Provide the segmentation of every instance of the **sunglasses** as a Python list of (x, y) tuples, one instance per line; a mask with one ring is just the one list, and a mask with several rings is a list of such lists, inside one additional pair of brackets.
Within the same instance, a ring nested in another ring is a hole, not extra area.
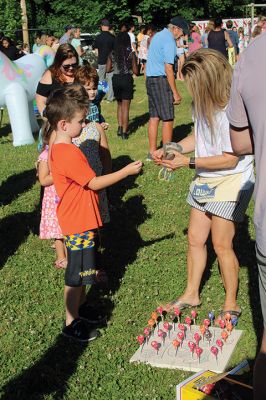
[(63, 69), (66, 71), (70, 70), (70, 68), (74, 69), (78, 67), (78, 63), (72, 63), (74, 64), (70, 64), (62, 65)]

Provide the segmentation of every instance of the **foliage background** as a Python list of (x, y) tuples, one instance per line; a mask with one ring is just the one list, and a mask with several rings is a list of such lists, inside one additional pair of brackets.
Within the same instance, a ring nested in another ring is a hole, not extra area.
[[(27, 8), (29, 24), (29, 29), (50, 29), (55, 35), (61, 35), (66, 23), (77, 24), (81, 27), (83, 32), (97, 32), (99, 23), (102, 18), (108, 18), (114, 26), (116, 28), (121, 20), (129, 19), (133, 15), (140, 15), (145, 22), (152, 22), (159, 26), (165, 25), (169, 20), (169, 18), (175, 15), (181, 15), (189, 20), (196, 19), (202, 19), (220, 15), (223, 17), (244, 17), (249, 16), (249, 11), (245, 5), (251, 2), (248, 0), (178, 0), (174, 1), (168, 0), (141, 0), (137, 1), (129, 0), (77, 0), (73, 2), (72, 0), (27, 0)], [(20, 0), (1, 0), (0, 5), (0, 30), (12, 35), (16, 29), (21, 29), (20, 16)]]

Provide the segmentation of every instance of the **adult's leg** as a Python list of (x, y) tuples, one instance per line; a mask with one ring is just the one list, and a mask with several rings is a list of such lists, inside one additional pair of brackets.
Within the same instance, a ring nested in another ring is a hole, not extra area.
[(114, 95), (112, 82), (113, 72), (109, 72), (111, 73), (106, 73), (106, 80), (108, 84), (109, 88), (109, 92), (108, 90), (106, 97), (107, 101), (113, 101), (114, 99)]
[(99, 63), (98, 68), (99, 81), (101, 81), (105, 80), (106, 72), (106, 65), (100, 65)]
[(123, 133), (127, 133), (128, 129), (129, 119), (129, 111), (131, 100), (122, 100), (122, 123)]
[(266, 256), (262, 255), (256, 247), (257, 262), (258, 266), (259, 278), (259, 286), (261, 305), (263, 315), (264, 325), (264, 332), (260, 351), (257, 357), (254, 369), (254, 376), (253, 380), (254, 392), (254, 400), (265, 400), (266, 386), (265, 374), (266, 366)]
[(239, 264), (233, 249), (233, 239), (235, 235), (236, 230), (236, 226), (234, 222), (216, 216), (212, 216), (212, 225), (211, 229), (212, 233), (212, 240), (214, 249), (217, 256), (221, 272), (225, 290), (226, 294), (225, 297), (225, 301), (223, 306), (223, 310), (239, 310), (236, 299), (237, 296), (238, 282)]
[(188, 232), (188, 242), (187, 265), (187, 286), (183, 294), (179, 298), (180, 301), (193, 305), (197, 305), (200, 303), (199, 290), (202, 276), (206, 266), (207, 256), (206, 242), (210, 232), (212, 220), (210, 216), (204, 212), (192, 207), (191, 209)]
[(172, 141), (173, 127), (173, 122), (172, 120), (170, 121), (163, 121), (162, 124), (162, 140), (163, 144)]
[(152, 154), (157, 148), (157, 140), (159, 121), (160, 121), (158, 117), (150, 117), (148, 125), (148, 129), (149, 147), (149, 152)]

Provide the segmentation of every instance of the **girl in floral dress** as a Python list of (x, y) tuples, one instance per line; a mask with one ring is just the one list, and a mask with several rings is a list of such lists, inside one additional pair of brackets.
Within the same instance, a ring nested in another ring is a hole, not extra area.
[(55, 244), (56, 256), (55, 267), (59, 269), (67, 267), (66, 253), (63, 238), (56, 214), (56, 210), (59, 199), (56, 193), (49, 167), (48, 158), (48, 145), (51, 134), (52, 133), (48, 126), (45, 126), (43, 130), (43, 150), (39, 156), (37, 162), (37, 175), (40, 183), (44, 188), (44, 192), (42, 202), (40, 229), (40, 233), (39, 237), (42, 239), (55, 239)]

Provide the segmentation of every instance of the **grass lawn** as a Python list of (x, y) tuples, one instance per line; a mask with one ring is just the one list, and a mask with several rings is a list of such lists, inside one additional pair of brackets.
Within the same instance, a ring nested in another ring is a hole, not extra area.
[[(175, 385), (187, 377), (190, 373), (155, 368), (145, 365), (130, 364), (129, 360), (137, 348), (136, 336), (141, 333), (152, 311), (159, 305), (175, 298), (183, 291), (186, 281), (186, 256), (189, 207), (186, 203), (188, 187), (193, 175), (192, 170), (184, 169), (175, 172), (172, 182), (158, 181), (158, 166), (145, 162), (148, 146), (147, 130), (148, 112), (144, 81), (142, 77), (135, 79), (136, 90), (130, 113), (130, 139), (124, 142), (116, 136), (116, 104), (103, 102), (102, 113), (110, 124), (108, 137), (113, 159), (114, 170), (133, 160), (140, 159), (144, 161), (143, 174), (137, 177), (130, 177), (110, 189), (111, 202), (114, 208), (102, 258), (110, 280), (109, 291), (90, 290), (88, 296), (92, 302), (102, 302), (109, 313), (108, 327), (101, 331), (102, 337), (87, 346), (73, 344), (60, 335), (64, 314), (63, 296), (64, 272), (53, 268), (54, 255), (50, 242), (38, 238), (40, 186), (35, 177), (36, 145), (13, 148), (10, 125), (6, 113), (0, 133), (0, 201), (1, 205), (0, 220), (1, 249), (0, 258), (0, 337), (1, 366), (0, 371), (0, 398), (11, 400), (59, 399), (100, 400), (156, 399), (167, 400), (175, 399)], [(244, 222), (239, 228), (235, 246), (241, 264), (238, 300), (243, 312), (238, 326), (245, 331), (231, 361), (231, 367), (245, 358), (254, 360), (259, 342), (262, 325), (259, 304), (259, 297), (255, 271), (253, 213), (253, 204), (251, 204)], [(217, 313), (223, 302), (224, 294), (216, 260), (211, 251), (201, 293), (202, 305), (199, 311), (199, 320), (206, 318), (208, 311), (213, 310)], [(191, 130), (190, 99), (182, 82), (178, 84), (183, 96), (182, 106), (177, 107), (174, 134), (176, 140), (187, 135)]]

